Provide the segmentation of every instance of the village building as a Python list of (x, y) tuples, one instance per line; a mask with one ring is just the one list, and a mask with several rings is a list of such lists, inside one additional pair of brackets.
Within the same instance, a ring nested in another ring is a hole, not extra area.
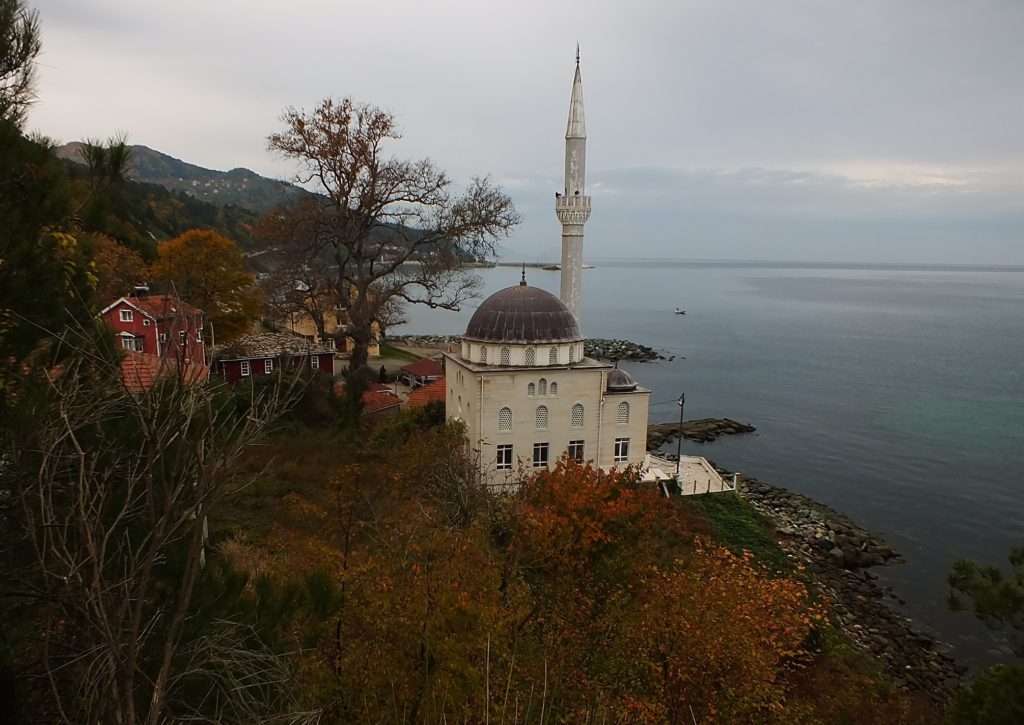
[(127, 351), (152, 355), (158, 358), (172, 358), (176, 361), (206, 365), (206, 348), (203, 335), (204, 315), (201, 310), (171, 295), (150, 295), (146, 287), (139, 287), (133, 295), (121, 297), (100, 311), (100, 316), (117, 335), (121, 348)]
[(439, 360), (428, 358), (423, 358), (400, 367), (399, 378), (412, 389), (429, 384), (444, 377), (444, 367)]
[(406, 406), (411, 409), (425, 407), (433, 403), (439, 403), (443, 405), (446, 400), (446, 380), (442, 377), (416, 388), (410, 392), (406, 400)]
[[(482, 479), (490, 485), (514, 484), (532, 469), (549, 469), (563, 455), (582, 463), (589, 462), (605, 470), (637, 466), (644, 481), (663, 483), (676, 479), (677, 464), (651, 455), (646, 450), (650, 392), (617, 366), (585, 357), (579, 318), (582, 299), (582, 248), (585, 224), (590, 217), (591, 201), (585, 192), (586, 132), (578, 49), (565, 142), (564, 189), (555, 195), (555, 210), (562, 227), (561, 284), (559, 297), (527, 284), (525, 266), (518, 284), (493, 293), (476, 309), (457, 349), (444, 354), (447, 419), (463, 423), (469, 447), (478, 460)], [(679, 466), (677, 491), (690, 492), (723, 489), (723, 481), (704, 458), (688, 457)]]
[(202, 382), (208, 379), (207, 354), (203, 335), (204, 323), (203, 311), (171, 295), (150, 295), (147, 287), (139, 286), (131, 296), (121, 297), (101, 310), (99, 316), (113, 330), (123, 354), (120, 362), (122, 382), (130, 392), (140, 393), (150, 389), (162, 378), (173, 375), (188, 383)]
[(243, 336), (214, 351), (214, 370), (227, 381), (233, 383), (242, 380), (269, 376), (280, 370), (294, 370), (299, 368), (332, 376), (335, 374), (335, 352), (332, 346), (314, 342), (305, 336), (289, 333), (263, 332)]

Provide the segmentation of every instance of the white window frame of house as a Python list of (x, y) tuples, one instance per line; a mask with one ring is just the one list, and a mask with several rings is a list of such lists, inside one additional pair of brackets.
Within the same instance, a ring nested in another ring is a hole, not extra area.
[(273, 359), (264, 359), (264, 373), (269, 374), (273, 373), (274, 365)]
[(183, 330), (179, 332), (179, 344), (184, 345), (187, 343), (187, 332)]
[(533, 446), (533, 468), (547, 468), (549, 460), (549, 442), (535, 442)]
[(501, 408), (498, 413), (498, 432), (511, 432), (513, 424), (513, 416), (511, 408), (506, 406)]
[(134, 322), (134, 314), (133, 310), (126, 308), (122, 308), (119, 310), (120, 314), (120, 322)]
[(536, 430), (547, 430), (549, 423), (549, 411), (547, 407), (543, 405), (536, 407), (535, 416), (535, 424)]
[(614, 444), (614, 463), (623, 463), (628, 461), (629, 453), (630, 438), (626, 437), (616, 438)]
[(581, 428), (584, 426), (585, 414), (585, 409), (582, 403), (577, 403), (572, 406), (570, 416), (570, 425), (575, 428)]
[(130, 351), (134, 351), (135, 349), (134, 343), (135, 339), (132, 335), (122, 335), (121, 338), (121, 344), (123, 349)]
[(196, 332), (196, 342), (201, 344), (203, 340), (202, 335), (202, 329), (197, 327)]
[(240, 363), (240, 367), (241, 377), (249, 377), (251, 374), (251, 368), (249, 360), (241, 360)]
[(567, 448), (567, 452), (570, 458), (578, 463), (582, 463), (584, 459), (585, 449), (585, 440), (580, 439), (578, 440), (569, 440)]
[(167, 333), (165, 332), (160, 332), (159, 335), (159, 341), (162, 343), (166, 343), (168, 338), (167, 337)]
[(617, 405), (616, 414), (616, 423), (620, 425), (628, 424), (630, 421), (630, 407), (628, 402), (623, 401)]
[(310, 366), (312, 370), (319, 370), (320, 365), (319, 356), (317, 355), (310, 355)]
[(151, 325), (151, 321), (148, 317), (144, 317), (143, 320), (143, 325), (144, 327), (148, 327)]
[(513, 466), (513, 444), (500, 444), (497, 446), (496, 461), (496, 470), (511, 470)]

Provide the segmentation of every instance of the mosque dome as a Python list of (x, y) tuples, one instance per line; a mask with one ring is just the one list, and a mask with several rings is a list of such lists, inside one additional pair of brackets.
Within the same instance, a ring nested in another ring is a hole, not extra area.
[(638, 385), (629, 373), (619, 368), (615, 368), (608, 373), (607, 380), (607, 392), (626, 392), (635, 390)]
[(465, 335), (465, 339), (484, 342), (519, 343), (546, 343), (578, 341), (582, 339), (575, 317), (558, 297), (540, 288), (528, 286), (524, 281), (518, 285), (506, 288), (492, 294), (477, 308), (468, 325)]

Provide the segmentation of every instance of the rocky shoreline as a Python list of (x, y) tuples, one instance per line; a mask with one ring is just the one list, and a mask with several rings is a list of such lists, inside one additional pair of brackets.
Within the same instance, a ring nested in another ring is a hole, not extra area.
[[(936, 702), (945, 702), (955, 690), (965, 669), (951, 658), (948, 646), (918, 629), (909, 618), (900, 615), (896, 607), (903, 602), (894, 595), (891, 588), (880, 584), (869, 568), (900, 560), (899, 555), (881, 540), (836, 511), (807, 497), (747, 476), (739, 475), (737, 490), (755, 509), (773, 523), (780, 547), (795, 564), (803, 567), (819, 592), (829, 599), (832, 623), (857, 646), (877, 658), (898, 685), (908, 690), (920, 692)], [(721, 473), (731, 475), (729, 471), (716, 467)]]
[(704, 418), (684, 421), (681, 425), (677, 422), (652, 424), (648, 425), (647, 450), (655, 450), (681, 434), (683, 438), (704, 443), (711, 442), (724, 435), (731, 435), (749, 433), (757, 431), (754, 426), (727, 418)]

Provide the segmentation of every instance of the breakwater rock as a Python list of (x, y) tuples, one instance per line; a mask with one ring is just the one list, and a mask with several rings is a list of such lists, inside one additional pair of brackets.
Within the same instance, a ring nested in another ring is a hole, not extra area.
[(584, 352), (586, 356), (599, 360), (623, 360), (641, 362), (646, 362), (660, 360), (675, 360), (675, 355), (668, 356), (661, 353), (653, 348), (626, 340), (617, 339), (589, 338), (584, 341)]
[(731, 435), (754, 432), (756, 427), (727, 418), (706, 418), (684, 421), (681, 426), (678, 422), (674, 423), (667, 423), (649, 424), (648, 429), (647, 450), (655, 450), (669, 441), (674, 439), (681, 434), (683, 438), (703, 442), (711, 442), (724, 435)]
[(809, 498), (750, 477), (739, 476), (737, 490), (757, 511), (772, 521), (776, 529), (778, 543), (789, 558), (809, 575), (811, 585), (829, 600), (832, 621), (857, 647), (873, 655), (885, 668), (896, 683), (906, 689), (921, 692), (937, 702), (945, 702), (955, 690), (964, 671), (948, 653), (950, 648), (918, 628), (897, 609), (903, 602), (869, 570), (873, 567), (899, 560), (899, 555), (877, 537), (860, 527), (845, 516)]
[[(589, 338), (584, 341), (584, 354), (588, 357), (599, 360), (622, 360), (638, 362), (646, 362), (660, 360), (674, 360), (676, 355), (666, 355), (650, 347), (626, 340), (616, 339)], [(387, 335), (387, 341), (416, 347), (446, 349), (450, 346), (461, 344), (460, 336), (440, 335), (411, 335)]]

